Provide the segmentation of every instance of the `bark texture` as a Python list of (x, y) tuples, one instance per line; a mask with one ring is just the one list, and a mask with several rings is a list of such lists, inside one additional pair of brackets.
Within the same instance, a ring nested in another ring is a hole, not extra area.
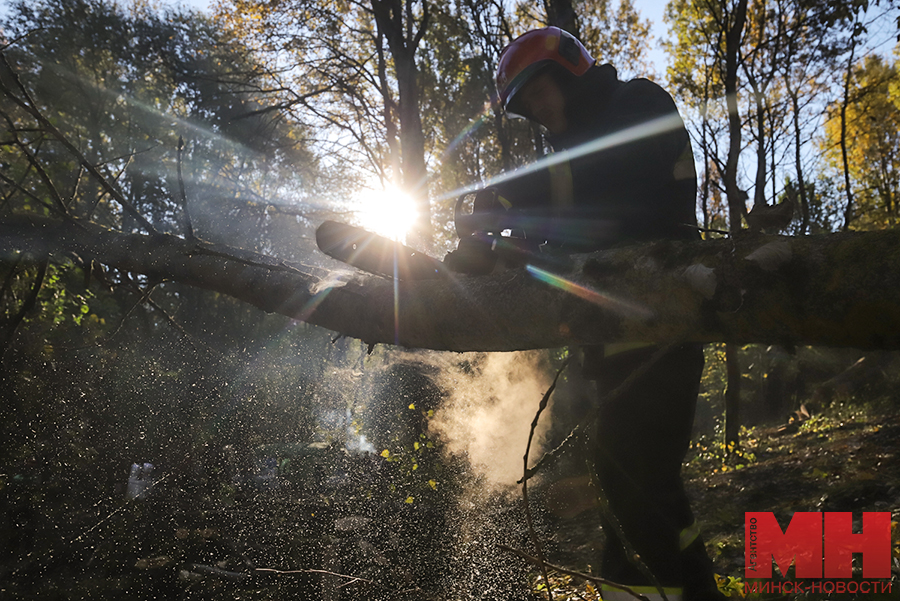
[(89, 222), (23, 220), (0, 223), (0, 253), (17, 250), (37, 258), (70, 253), (120, 269), (225, 293), (269, 312), (284, 314), (367, 342), (456, 351), (501, 351), (557, 347), (573, 344), (636, 341), (684, 341), (846, 346), (868, 349), (900, 349), (900, 231), (856, 232), (804, 237), (746, 235), (734, 240), (695, 242), (663, 241), (577, 256), (571, 271), (553, 276), (522, 268), (479, 277), (454, 276), (430, 281), (400, 282), (360, 273), (336, 263), (334, 270), (289, 263), (243, 250), (165, 235), (122, 234)]

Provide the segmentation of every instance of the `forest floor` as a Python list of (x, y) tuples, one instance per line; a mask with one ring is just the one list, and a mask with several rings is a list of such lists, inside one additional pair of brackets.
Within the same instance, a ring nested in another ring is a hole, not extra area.
[[(900, 412), (894, 407), (878, 409), (836, 405), (801, 422), (779, 426), (742, 429), (740, 446), (727, 453), (723, 444), (703, 438), (693, 443), (684, 470), (686, 485), (696, 515), (720, 578), (720, 589), (731, 597), (766, 600), (785, 599), (900, 599), (900, 531), (895, 522), (892, 529), (892, 593), (883, 595), (813, 592), (786, 595), (779, 592), (748, 592), (744, 586), (744, 513), (750, 511), (772, 511), (781, 525), (786, 525), (794, 512), (853, 512), (856, 528), (860, 528), (860, 516), (867, 511), (892, 512), (892, 522), (900, 520)], [(556, 600), (594, 600), (600, 598), (594, 588), (567, 576), (549, 577)], [(859, 553), (854, 558), (854, 578), (860, 579)], [(535, 575), (536, 588), (544, 589)]]
[[(472, 513), (483, 520), (463, 528), (463, 514), (444, 518), (464, 548), (455, 552), (442, 544), (439, 507), (393, 499), (386, 491), (346, 499), (356, 485), (336, 488), (330, 501), (312, 504), (291, 487), (208, 500), (195, 506), (175, 500), (180, 484), (167, 483), (166, 492), (143, 503), (126, 503), (121, 498), (74, 512), (78, 500), (67, 494), (68, 486), (7, 486), (3, 505), (14, 509), (6, 521), (30, 524), (27, 537), (17, 528), (18, 546), (0, 544), (8, 552), (0, 560), (0, 599), (219, 599), (252, 600), (320, 598), (327, 599), (478, 599), (482, 600), (547, 599), (546, 587), (533, 569), (529, 576), (531, 591), (523, 582), (527, 565), (499, 548), (497, 542), (529, 549), (520, 500), (491, 498), (492, 515), (479, 505)], [(893, 400), (882, 407), (833, 405), (798, 424), (742, 429), (739, 447), (728, 450), (711, 435), (694, 441), (684, 468), (686, 487), (725, 592), (732, 597), (760, 600), (900, 599), (900, 529), (894, 528), (892, 594), (786, 594), (771, 592), (744, 594), (744, 512), (773, 512), (783, 527), (795, 512), (851, 511), (858, 522), (865, 511), (891, 512), (893, 521), (900, 519), (900, 411)], [(580, 504), (591, 495), (578, 496), (569, 488), (560, 495), (573, 510), (563, 517), (548, 510), (546, 492), (535, 486), (533, 510), (550, 561), (578, 571), (594, 571), (601, 553), (595, 511)], [(551, 573), (550, 583), (555, 601), (600, 600), (597, 590), (582, 580)], [(376, 457), (358, 456), (341, 470), (390, 483), (389, 465)], [(440, 589), (440, 594), (404, 594), (406, 585), (428, 581), (459, 590)], [(469, 579), (449, 583), (444, 556), (452, 555)], [(483, 591), (505, 569), (513, 580)], [(861, 571), (856, 555), (853, 573)]]

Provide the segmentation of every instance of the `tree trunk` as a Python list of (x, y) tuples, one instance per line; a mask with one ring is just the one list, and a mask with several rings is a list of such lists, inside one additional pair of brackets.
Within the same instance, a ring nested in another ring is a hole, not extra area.
[(741, 150), (741, 123), (737, 98), (737, 82), (738, 60), (744, 25), (746, 20), (747, 0), (739, 0), (735, 10), (734, 21), (730, 29), (725, 33), (726, 47), (724, 82), (729, 125), (729, 147), (726, 164), (725, 177), (726, 194), (729, 207), (730, 229), (733, 234), (741, 230), (741, 216), (746, 213), (745, 196), (737, 187), (737, 177), (738, 163)]
[(792, 110), (792, 122), (794, 137), (794, 142), (795, 154), (794, 158), (797, 180), (799, 204), (799, 208), (801, 215), (801, 220), (799, 233), (802, 235), (806, 234), (809, 227), (810, 215), (809, 198), (808, 200), (805, 178), (803, 172), (801, 152), (802, 148), (801, 139), (801, 134), (799, 98), (799, 92), (793, 89), (790, 83), (790, 78), (786, 75), (785, 79), (786, 89), (791, 102)]
[(757, 133), (757, 167), (755, 180), (754, 201), (754, 208), (758, 205), (766, 206), (765, 189), (765, 183), (767, 174), (766, 151), (765, 112), (764, 100), (766, 92), (764, 88), (761, 89), (757, 81), (748, 72), (748, 80), (753, 91), (754, 99), (756, 110), (755, 118)]
[(580, 38), (577, 17), (572, 0), (544, 0), (544, 4), (547, 17), (547, 21), (549, 25), (556, 26), (570, 33), (577, 38)]
[[(416, 198), (425, 198), (427, 208), (427, 172), (424, 155), (424, 137), (419, 107), (419, 91), (417, 71), (413, 54), (398, 59), (395, 53), (395, 68), (398, 78), (401, 153), (404, 188)], [(429, 217), (429, 229), (430, 227), (430, 211), (424, 211)]]
[[(747, 9), (747, 0), (739, 0), (735, 9), (734, 20), (730, 28), (725, 34), (726, 39), (725, 76), (724, 83), (729, 120), (729, 147), (726, 165), (725, 183), (729, 212), (729, 225), (732, 236), (736, 237), (742, 227), (741, 217), (746, 214), (745, 195), (738, 189), (737, 182), (738, 163), (741, 149), (741, 121), (738, 109), (737, 92), (737, 79), (738, 61)], [(737, 442), (739, 429), (740, 385), (740, 369), (737, 350), (733, 343), (726, 344), (726, 370), (727, 376), (725, 418), (725, 437), (726, 445), (731, 442)], [(756, 196), (765, 198), (758, 182)], [(764, 169), (764, 153), (762, 159)]]
[(737, 447), (739, 443), (740, 417), (741, 375), (738, 356), (739, 346), (733, 343), (727, 343), (725, 347), (725, 354), (727, 383), (725, 391), (725, 416), (724, 439), (726, 447), (729, 451), (733, 448)]
[(391, 166), (391, 178), (396, 182), (401, 182), (402, 172), (400, 161), (400, 149), (398, 145), (398, 137), (397, 126), (394, 115), (396, 111), (396, 104), (393, 99), (390, 91), (387, 74), (387, 62), (385, 57), (383, 44), (384, 35), (378, 28), (376, 35), (377, 70), (383, 103), (383, 116), (385, 124), (385, 136), (389, 154), (389, 162)]
[(847, 202), (844, 213), (844, 222), (842, 228), (843, 231), (848, 231), (850, 223), (853, 217), (854, 207), (854, 202), (849, 167), (849, 163), (847, 145), (847, 119), (846, 114), (850, 99), (850, 88), (852, 76), (853, 63), (856, 45), (856, 36), (855, 31), (851, 39), (850, 55), (848, 59), (846, 76), (844, 87), (844, 96), (841, 104), (840, 113), (840, 145), (841, 151), (843, 172)]
[(94, 261), (162, 281), (175, 281), (233, 296), (269, 312), (276, 312), (368, 342), (455, 351), (504, 351), (632, 341), (676, 342), (681, 341), (843, 346), (870, 349), (900, 349), (900, 307), (895, 290), (900, 289), (900, 231), (855, 232), (803, 237), (743, 235), (736, 240), (663, 241), (575, 256), (571, 267), (554, 275), (536, 268), (507, 270), (490, 276), (470, 277), (455, 275), (432, 280), (400, 281), (396, 288), (390, 279), (351, 272), (346, 265), (334, 270), (292, 263), (235, 248), (167, 235), (120, 234), (87, 221), (22, 218), (0, 222), (0, 246), (4, 255), (17, 250), (35, 257), (77, 255), (81, 261)]
[(400, 161), (402, 176), (402, 187), (416, 200), (417, 218), (411, 236), (429, 249), (433, 243), (433, 233), (430, 204), (428, 196), (424, 138), (419, 102), (419, 84), (415, 53), (429, 23), (428, 0), (422, 0), (422, 17), (416, 22), (413, 7), (414, 0), (370, 0), (379, 34), (387, 40), (393, 61), (398, 90), (397, 110), (399, 119)]

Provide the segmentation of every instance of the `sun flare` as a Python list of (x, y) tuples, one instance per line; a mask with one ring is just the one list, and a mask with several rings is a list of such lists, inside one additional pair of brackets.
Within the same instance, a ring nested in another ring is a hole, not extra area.
[(391, 184), (387, 184), (383, 189), (373, 188), (364, 188), (357, 197), (357, 218), (360, 226), (368, 230), (397, 241), (405, 243), (407, 237), (417, 218), (417, 213), (413, 199), (407, 194)]

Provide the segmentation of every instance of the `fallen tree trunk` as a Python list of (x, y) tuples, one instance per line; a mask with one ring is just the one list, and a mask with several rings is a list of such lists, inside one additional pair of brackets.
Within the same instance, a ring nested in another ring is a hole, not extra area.
[(166, 235), (123, 234), (89, 222), (22, 219), (0, 223), (0, 248), (39, 256), (70, 254), (163, 281), (174, 281), (224, 293), (263, 309), (317, 325), (366, 342), (455, 351), (501, 351), (629, 341), (683, 341), (845, 346), (869, 349), (900, 349), (900, 231), (848, 233), (793, 238), (761, 235), (706, 242), (661, 241), (578, 256), (570, 273), (551, 274), (534, 268), (511, 270), (488, 276), (397, 282), (344, 269), (330, 270), (290, 263), (239, 249)]

